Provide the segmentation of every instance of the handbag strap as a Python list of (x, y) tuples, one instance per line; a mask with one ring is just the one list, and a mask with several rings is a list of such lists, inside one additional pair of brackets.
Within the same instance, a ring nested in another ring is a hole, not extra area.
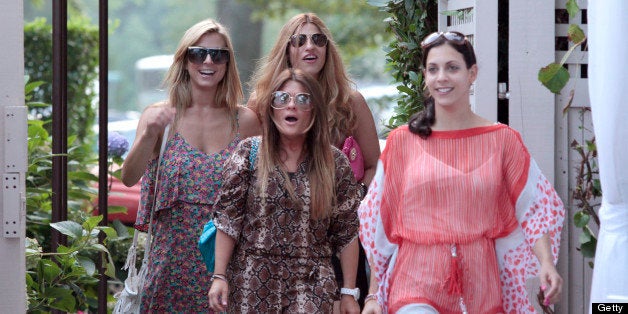
[[(136, 261), (137, 245), (139, 234), (138, 229), (134, 233), (133, 241), (131, 246), (127, 254), (127, 258), (125, 263), (122, 269), (127, 269), (129, 276), (137, 275), (137, 270), (135, 264)], [(159, 171), (160, 165), (165, 148), (168, 137), (170, 125), (167, 125), (164, 130), (164, 134), (161, 145), (158, 159), (157, 164), (153, 197), (153, 205), (156, 200), (157, 184), (159, 180)], [(154, 210), (151, 209), (151, 213), (148, 228), (148, 234), (147, 239), (145, 245), (145, 252), (142, 264), (147, 263), (149, 254), (150, 252), (152, 236), (152, 226), (153, 216)], [(141, 199), (139, 202), (139, 206), (141, 206)]]
[(145, 251), (143, 260), (143, 264), (147, 262), (149, 257), (152, 245), (152, 229), (153, 221), (155, 210), (154, 211), (155, 204), (157, 197), (158, 186), (160, 173), (160, 166), (168, 139), (170, 127), (169, 123), (165, 128), (161, 144), (159, 156), (157, 162), (153, 195), (153, 199), (148, 229), (146, 242), (145, 245)]
[(252, 145), (249, 157), (250, 166), (250, 170), (254, 170), (254, 164), (256, 160), (258, 150), (260, 139), (259, 137), (256, 137), (252, 138)]

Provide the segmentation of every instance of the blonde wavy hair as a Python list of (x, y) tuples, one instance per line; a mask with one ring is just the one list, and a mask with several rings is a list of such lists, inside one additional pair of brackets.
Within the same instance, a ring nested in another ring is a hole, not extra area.
[(170, 67), (165, 77), (164, 84), (169, 88), (169, 103), (177, 109), (175, 120), (175, 125), (185, 110), (190, 107), (192, 102), (190, 78), (187, 68), (187, 48), (198, 42), (203, 35), (211, 33), (217, 33), (223, 38), (229, 50), (229, 59), (225, 76), (218, 85), (215, 97), (215, 103), (222, 107), (226, 107), (230, 113), (232, 127), (235, 128), (237, 123), (236, 116), (238, 109), (238, 105), (243, 101), (243, 93), (240, 79), (234, 54), (233, 46), (227, 28), (212, 19), (207, 19), (199, 22), (188, 29), (184, 34), (179, 43), (175, 53), (173, 63)]
[(303, 147), (305, 160), (309, 160), (306, 172), (309, 179), (311, 204), (310, 217), (317, 219), (328, 217), (336, 204), (335, 183), (335, 163), (331, 144), (324, 145), (323, 143), (330, 143), (328, 122), (326, 118), (326, 111), (323, 100), (323, 92), (318, 82), (309, 74), (298, 69), (289, 68), (278, 73), (265, 92), (258, 94), (258, 108), (264, 124), (262, 135), (263, 139), (259, 147), (260, 152), (258, 162), (259, 190), (264, 203), (269, 176), (275, 169), (279, 168), (287, 189), (292, 200), (297, 204), (303, 205), (302, 200), (296, 196), (288, 174), (282, 168), (277, 166), (281, 163), (280, 154), (280, 133), (273, 121), (273, 110), (271, 106), (273, 99), (272, 93), (279, 90), (286, 82), (293, 81), (298, 83), (310, 94), (312, 106), (311, 115), (312, 121), (306, 135), (306, 139)]
[[(344, 67), (342, 59), (330, 31), (319, 17), (313, 13), (302, 13), (293, 17), (282, 27), (277, 40), (268, 55), (260, 60), (249, 84), (254, 90), (256, 95), (267, 94), (271, 88), (271, 82), (284, 70), (292, 67), (289, 57), (290, 37), (300, 31), (305, 24), (311, 23), (318, 27), (322, 33), (326, 35), (328, 39), (326, 50), (326, 61), (317, 78), (323, 92), (324, 102), (327, 106), (329, 124), (331, 129), (331, 143), (336, 144), (343, 140), (345, 136), (353, 133), (357, 126), (356, 117), (352, 109), (351, 98), (351, 93), (355, 86)], [(257, 100), (251, 104), (251, 109), (259, 113)]]

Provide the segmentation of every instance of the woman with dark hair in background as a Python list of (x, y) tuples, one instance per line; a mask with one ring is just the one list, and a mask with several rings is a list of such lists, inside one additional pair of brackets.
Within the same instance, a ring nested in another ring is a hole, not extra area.
[(562, 279), (555, 268), (564, 214), (563, 204), (528, 152), (518, 132), (505, 125), (486, 120), (473, 112), (470, 105), (470, 88), (477, 77), (478, 70), (472, 45), (463, 34), (456, 32), (432, 33), (422, 41), (424, 78), (428, 93), (424, 110), (411, 117), (408, 124), (391, 131), (380, 159), (375, 177), (359, 210), (361, 227), (360, 233), (372, 270), (370, 289), (363, 313), (522, 313), (535, 312), (526, 294), (526, 280), (532, 276), (540, 276), (543, 305), (553, 304), (561, 297)]

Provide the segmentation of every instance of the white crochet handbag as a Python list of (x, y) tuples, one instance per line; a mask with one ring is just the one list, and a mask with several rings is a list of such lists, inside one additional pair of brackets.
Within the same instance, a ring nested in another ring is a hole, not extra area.
[[(140, 313), (141, 300), (141, 296), (146, 277), (152, 241), (152, 225), (154, 212), (151, 208), (147, 237), (145, 244), (145, 251), (139, 273), (135, 266), (137, 258), (136, 253), (139, 231), (135, 229), (133, 243), (129, 249), (126, 261), (123, 269), (128, 269), (128, 274), (127, 278), (124, 282), (124, 289), (114, 295), (117, 301), (112, 313)], [(156, 172), (153, 198), (153, 206), (155, 201), (157, 193), (157, 187), (159, 179), (160, 165), (165, 147), (168, 137), (170, 125), (167, 125), (164, 131), (164, 135), (162, 139)]]

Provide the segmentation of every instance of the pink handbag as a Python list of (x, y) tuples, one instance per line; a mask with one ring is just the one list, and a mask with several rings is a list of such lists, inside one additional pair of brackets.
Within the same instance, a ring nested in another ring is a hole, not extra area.
[(355, 177), (358, 182), (363, 178), (364, 174), (364, 162), (362, 152), (358, 143), (353, 136), (348, 136), (343, 145), (342, 151), (348, 158)]

